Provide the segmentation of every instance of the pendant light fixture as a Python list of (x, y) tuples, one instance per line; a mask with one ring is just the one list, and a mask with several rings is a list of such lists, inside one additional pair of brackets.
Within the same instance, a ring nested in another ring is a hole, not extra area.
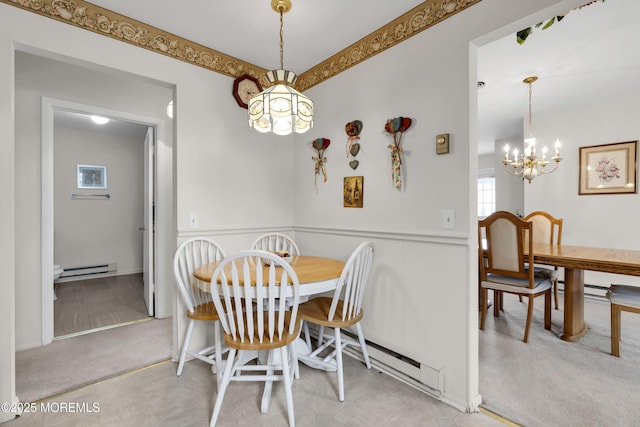
[(287, 135), (293, 132), (304, 133), (313, 127), (313, 101), (292, 87), (297, 77), (295, 73), (284, 69), (283, 56), (283, 14), (288, 12), (291, 8), (291, 0), (271, 0), (271, 8), (280, 15), (280, 69), (269, 71), (266, 75), (266, 79), (271, 85), (270, 87), (250, 99), (248, 105), (249, 125), (261, 133), (272, 132), (279, 135)]
[(555, 153), (550, 160), (554, 162), (553, 169), (544, 169), (551, 163), (547, 158), (547, 147), (543, 147), (541, 156), (537, 153), (536, 146), (536, 139), (532, 133), (531, 93), (531, 84), (538, 80), (538, 76), (532, 76), (524, 79), (523, 82), (529, 86), (529, 114), (528, 118), (529, 124), (529, 137), (523, 141), (527, 144), (523, 153), (519, 153), (517, 148), (513, 150), (513, 159), (510, 158), (509, 153), (510, 148), (508, 144), (504, 146), (505, 156), (502, 162), (508, 174), (524, 178), (530, 183), (539, 175), (552, 173), (558, 169), (559, 164), (562, 159), (559, 150), (560, 142), (556, 140), (555, 147)]

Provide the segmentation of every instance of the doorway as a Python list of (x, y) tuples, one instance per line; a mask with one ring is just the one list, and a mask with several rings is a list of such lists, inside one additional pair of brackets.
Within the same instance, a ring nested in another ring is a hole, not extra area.
[[(42, 285), (42, 326), (43, 344), (49, 344), (54, 338), (54, 304), (53, 277), (51, 273), (54, 262), (54, 213), (56, 205), (54, 201), (55, 184), (53, 133), (57, 123), (63, 122), (66, 126), (81, 129), (89, 125), (88, 115), (97, 115), (109, 118), (117, 132), (132, 135), (137, 133), (139, 158), (134, 164), (120, 171), (120, 175), (126, 175), (130, 169), (137, 169), (128, 182), (140, 181), (138, 177), (144, 176), (141, 193), (133, 197), (135, 203), (142, 199), (141, 213), (144, 221), (132, 224), (140, 218), (128, 218), (128, 233), (142, 233), (142, 248), (137, 255), (143, 260), (142, 274), (137, 276), (131, 271), (118, 283), (111, 270), (117, 269), (123, 275), (111, 258), (98, 258), (106, 262), (96, 262), (95, 258), (77, 262), (81, 266), (77, 271), (85, 276), (75, 278), (89, 281), (93, 284), (109, 285), (118, 289), (128, 288), (133, 283), (142, 281), (144, 302), (148, 316), (154, 316), (157, 295), (155, 283), (156, 249), (154, 228), (155, 196), (155, 130), (158, 125), (157, 120), (121, 112), (48, 98), (42, 98), (43, 121), (42, 158)], [(103, 215), (105, 228), (94, 222), (89, 230), (79, 230), (77, 238), (84, 236), (86, 242), (80, 244), (80, 258), (83, 250), (102, 248), (104, 242), (114, 231), (110, 230), (95, 239), (86, 235), (94, 232), (99, 236), (102, 228), (109, 229), (107, 223), (119, 210), (108, 203), (116, 201), (124, 195), (111, 194), (112, 185), (106, 185), (109, 181), (109, 168), (98, 165), (92, 165), (104, 175), (105, 188), (83, 189), (80, 182), (70, 198), (57, 196), (58, 203), (84, 203), (84, 215), (93, 217)], [(79, 217), (70, 226), (75, 227), (84, 221)], [(74, 161), (64, 169), (76, 168)], [(93, 129), (93, 136), (101, 132)], [(65, 235), (75, 234), (73, 229)], [(137, 157), (125, 153), (125, 157)], [(124, 138), (125, 143), (131, 141)], [(68, 277), (76, 273), (70, 272)]]

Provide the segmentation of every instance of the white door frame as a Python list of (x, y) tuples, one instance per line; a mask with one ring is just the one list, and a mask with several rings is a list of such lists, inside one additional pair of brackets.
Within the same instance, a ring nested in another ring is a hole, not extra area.
[[(53, 282), (54, 247), (53, 238), (54, 223), (53, 218), (53, 155), (54, 113), (55, 109), (93, 114), (122, 119), (154, 127), (156, 128), (156, 137), (163, 134), (164, 125), (160, 119), (119, 111), (52, 98), (42, 97), (42, 176), (42, 197), (41, 234), (42, 250), (41, 255), (42, 263), (41, 267), (42, 323), (42, 346), (51, 343), (54, 337)], [(156, 308), (159, 295), (165, 289), (156, 282), (155, 291)], [(157, 246), (154, 251), (154, 259), (158, 257)], [(159, 233), (162, 227), (156, 227)], [(158, 266), (157, 261), (151, 264)]]
[(155, 303), (154, 299), (155, 293), (155, 232), (154, 227), (155, 195), (155, 128), (152, 126), (148, 126), (144, 144), (144, 193), (143, 246), (143, 269), (144, 299), (147, 310), (149, 316), (155, 316)]

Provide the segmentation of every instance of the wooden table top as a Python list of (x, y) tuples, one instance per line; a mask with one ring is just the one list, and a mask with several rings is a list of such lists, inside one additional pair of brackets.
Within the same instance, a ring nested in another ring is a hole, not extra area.
[[(335, 259), (311, 256), (294, 256), (290, 262), (290, 264), (296, 273), (300, 284), (321, 282), (339, 278), (346, 263)], [(214, 271), (218, 263), (214, 262), (202, 266), (194, 272), (194, 276), (198, 279), (203, 281), (210, 282)], [(269, 267), (263, 267), (265, 275)], [(283, 269), (279, 268), (276, 273), (280, 273)], [(229, 266), (228, 264), (230, 274), (230, 263)], [(278, 279), (279, 281), (279, 274), (277, 274)]]
[(604, 272), (637, 276), (640, 276), (640, 251), (636, 250), (631, 250), (565, 245), (534, 244), (533, 249), (536, 263), (547, 264), (560, 267)]

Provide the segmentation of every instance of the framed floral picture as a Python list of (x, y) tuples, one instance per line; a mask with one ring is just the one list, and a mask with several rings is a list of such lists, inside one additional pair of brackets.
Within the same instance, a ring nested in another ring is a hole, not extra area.
[(604, 194), (637, 193), (637, 141), (626, 142), (584, 147), (579, 148), (579, 195)]
[(364, 183), (363, 176), (353, 176), (351, 177), (344, 177), (343, 188), (344, 186), (343, 199), (343, 206), (351, 208), (363, 208)]

